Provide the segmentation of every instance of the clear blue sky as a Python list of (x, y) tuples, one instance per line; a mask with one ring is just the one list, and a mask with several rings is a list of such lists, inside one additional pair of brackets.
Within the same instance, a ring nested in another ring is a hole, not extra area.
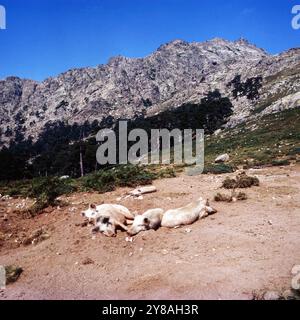
[(231, 40), (243, 37), (272, 53), (277, 53), (292, 47), (299, 47), (300, 41), (300, 31), (293, 30), (291, 26), (292, 15), (291, 10), (294, 4), (300, 4), (300, 0), (164, 0), (0, 0), (0, 4), (5, 5), (7, 13), (7, 30), (0, 30), (0, 79), (10, 75), (40, 80), (53, 76), (72, 68), (90, 66), (106, 63), (109, 57), (120, 54), (130, 57), (143, 57), (154, 51), (163, 43), (176, 39), (181, 39), (189, 41), (202, 41), (217, 37), (221, 37)]

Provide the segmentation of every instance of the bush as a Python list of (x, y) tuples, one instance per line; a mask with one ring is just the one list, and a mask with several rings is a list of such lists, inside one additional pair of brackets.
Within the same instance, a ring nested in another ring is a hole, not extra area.
[(11, 182), (1, 181), (0, 186), (0, 193), (6, 195), (8, 195), (12, 197), (16, 197), (18, 196), (23, 197), (27, 197), (29, 193), (30, 187), (30, 181), (28, 180), (20, 180), (22, 181), (17, 181)]
[(286, 166), (290, 165), (290, 162), (287, 160), (274, 160), (273, 162), (272, 160), (272, 165), (275, 166)]
[(164, 178), (172, 178), (176, 177), (176, 170), (175, 172), (174, 168), (168, 168), (160, 170), (157, 174), (157, 178), (163, 179)]
[(248, 199), (247, 195), (245, 194), (247, 193), (239, 192), (237, 196), (237, 200), (242, 201), (244, 201)]
[(226, 178), (225, 181), (223, 181), (222, 187), (226, 189), (235, 189), (237, 184), (237, 181), (234, 179)]
[(210, 173), (215, 174), (219, 174), (232, 173), (236, 170), (235, 169), (233, 166), (225, 164), (216, 164), (214, 165), (209, 165), (205, 166), (203, 173), (206, 174)]
[(289, 155), (300, 155), (300, 147), (297, 147), (291, 150), (290, 151), (288, 154)]
[(232, 196), (226, 195), (219, 193), (216, 196), (215, 194), (214, 200), (217, 202), (232, 202), (233, 198), (232, 200)]
[(83, 189), (86, 190), (95, 190), (103, 193), (107, 192), (112, 191), (117, 187), (135, 187), (141, 185), (151, 184), (156, 177), (155, 173), (151, 173), (142, 167), (130, 165), (121, 166), (115, 167), (111, 169), (100, 171), (82, 178), (80, 182)]
[(234, 198), (236, 198), (236, 200), (241, 201), (247, 200), (247, 198), (248, 198), (246, 194), (242, 192), (239, 192), (237, 196), (234, 195), (234, 191), (233, 191), (231, 196), (219, 193), (216, 196), (215, 194), (214, 200), (217, 202), (233, 202)]
[(242, 173), (235, 178), (237, 179), (230, 179), (228, 178), (223, 182), (222, 187), (226, 189), (245, 188), (249, 188), (253, 186), (259, 186), (259, 179), (255, 177), (252, 177), (245, 174), (247, 173)]
[(34, 215), (34, 214), (38, 213), (45, 208), (56, 204), (56, 198), (64, 194), (68, 194), (75, 191), (75, 187), (69, 184), (68, 180), (61, 180), (56, 177), (46, 177), (44, 178), (39, 178), (33, 179), (31, 185), (31, 189), (28, 196), (36, 199), (36, 203), (29, 209), (30, 213)]

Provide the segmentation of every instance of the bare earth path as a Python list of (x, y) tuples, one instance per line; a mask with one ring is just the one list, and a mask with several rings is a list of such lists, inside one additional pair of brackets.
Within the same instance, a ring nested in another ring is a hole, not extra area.
[[(161, 229), (156, 232), (152, 231), (138, 235), (132, 243), (125, 241), (126, 234), (120, 232), (116, 238), (106, 238), (99, 234), (93, 238), (90, 232), (91, 226), (83, 227), (78, 225), (83, 221), (80, 212), (90, 202), (102, 203), (101, 201), (117, 203), (117, 198), (130, 189), (121, 189), (105, 195), (93, 194), (76, 194), (68, 199), (71, 204), (65, 208), (44, 214), (34, 219), (25, 220), (11, 213), (6, 221), (0, 222), (0, 233), (5, 234), (10, 233), (10, 240), (0, 242), (0, 265), (16, 264), (25, 270), (17, 282), (9, 286), (0, 293), (0, 299), (252, 299), (252, 292), (261, 292), (265, 290), (281, 290), (290, 288), (292, 267), (300, 262), (300, 165), (281, 168), (270, 168), (249, 171), (248, 174), (255, 175), (261, 180), (261, 186), (246, 190), (249, 200), (230, 204), (210, 202), (219, 210), (217, 214), (186, 228), (171, 230)], [(182, 206), (202, 196), (212, 199), (226, 176), (235, 176), (230, 174), (219, 176), (205, 175), (194, 177), (182, 175), (173, 179), (166, 179), (153, 182), (158, 189), (157, 193), (145, 196), (143, 200), (129, 199), (119, 202), (133, 211), (142, 212), (150, 208), (160, 207), (167, 209)], [(24, 246), (17, 243), (21, 233), (27, 234), (43, 226), (49, 230), (51, 237), (37, 245)], [(11, 200), (0, 203), (1, 215), (12, 210), (20, 200)], [(82, 263), (88, 258), (93, 261), (89, 264)]]

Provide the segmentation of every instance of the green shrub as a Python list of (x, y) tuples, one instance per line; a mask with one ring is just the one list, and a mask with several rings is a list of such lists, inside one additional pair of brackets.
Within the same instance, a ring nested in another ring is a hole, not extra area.
[(143, 168), (138, 166), (128, 165), (119, 166), (106, 170), (99, 171), (93, 174), (87, 176), (80, 179), (80, 184), (84, 190), (94, 190), (103, 193), (107, 192), (112, 191), (117, 187), (135, 187), (141, 185), (151, 184), (153, 180), (157, 177), (155, 174), (150, 172)]
[(293, 155), (291, 156), (296, 155), (300, 155), (300, 147), (297, 147), (291, 150), (290, 151), (288, 154), (289, 155)]
[(235, 168), (233, 166), (225, 164), (216, 164), (214, 165), (209, 165), (205, 166), (203, 173), (206, 174), (210, 173), (215, 174), (220, 174), (231, 173), (235, 171)]
[(172, 178), (176, 177), (176, 172), (174, 168), (168, 168), (160, 170), (157, 174), (157, 178), (161, 179), (166, 178)]
[(35, 204), (29, 209), (30, 213), (34, 215), (34, 214), (38, 213), (45, 208), (56, 204), (56, 199), (60, 196), (65, 194), (69, 194), (75, 191), (77, 189), (73, 186), (72, 186), (68, 180), (61, 180), (56, 177), (46, 177), (42, 178), (37, 178), (33, 179), (31, 185), (31, 189), (28, 196), (36, 199)]
[(8, 195), (12, 197), (20, 196), (21, 197), (27, 197), (30, 189), (30, 181), (28, 180), (21, 180), (19, 181), (10, 181), (12, 182), (1, 181), (0, 186), (0, 193), (6, 195)]
[(274, 160), (273, 162), (272, 160), (272, 165), (275, 166), (286, 166), (290, 165), (290, 162), (287, 160)]

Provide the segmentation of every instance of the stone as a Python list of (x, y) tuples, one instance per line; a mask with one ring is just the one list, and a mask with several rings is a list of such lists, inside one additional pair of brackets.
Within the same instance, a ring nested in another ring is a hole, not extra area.
[(130, 195), (133, 196), (140, 198), (142, 195), (152, 193), (157, 192), (157, 188), (154, 186), (144, 186), (146, 187), (141, 187), (136, 189), (129, 192)]
[(263, 298), (265, 300), (271, 301), (274, 300), (280, 300), (281, 297), (279, 293), (275, 291), (268, 291), (264, 293)]
[(219, 156), (215, 159), (215, 163), (224, 163), (229, 161), (230, 160), (230, 156), (227, 154), (223, 154)]
[(11, 265), (5, 267), (6, 277), (6, 283), (7, 285), (13, 283), (17, 281), (23, 271), (24, 270), (20, 267)]
[(85, 258), (82, 263), (84, 265), (94, 264), (94, 261), (93, 260), (89, 258)]
[(293, 291), (289, 289), (290, 290), (285, 290), (282, 295), (283, 299), (288, 300), (296, 300), (295, 293), (294, 291), (293, 293)]

